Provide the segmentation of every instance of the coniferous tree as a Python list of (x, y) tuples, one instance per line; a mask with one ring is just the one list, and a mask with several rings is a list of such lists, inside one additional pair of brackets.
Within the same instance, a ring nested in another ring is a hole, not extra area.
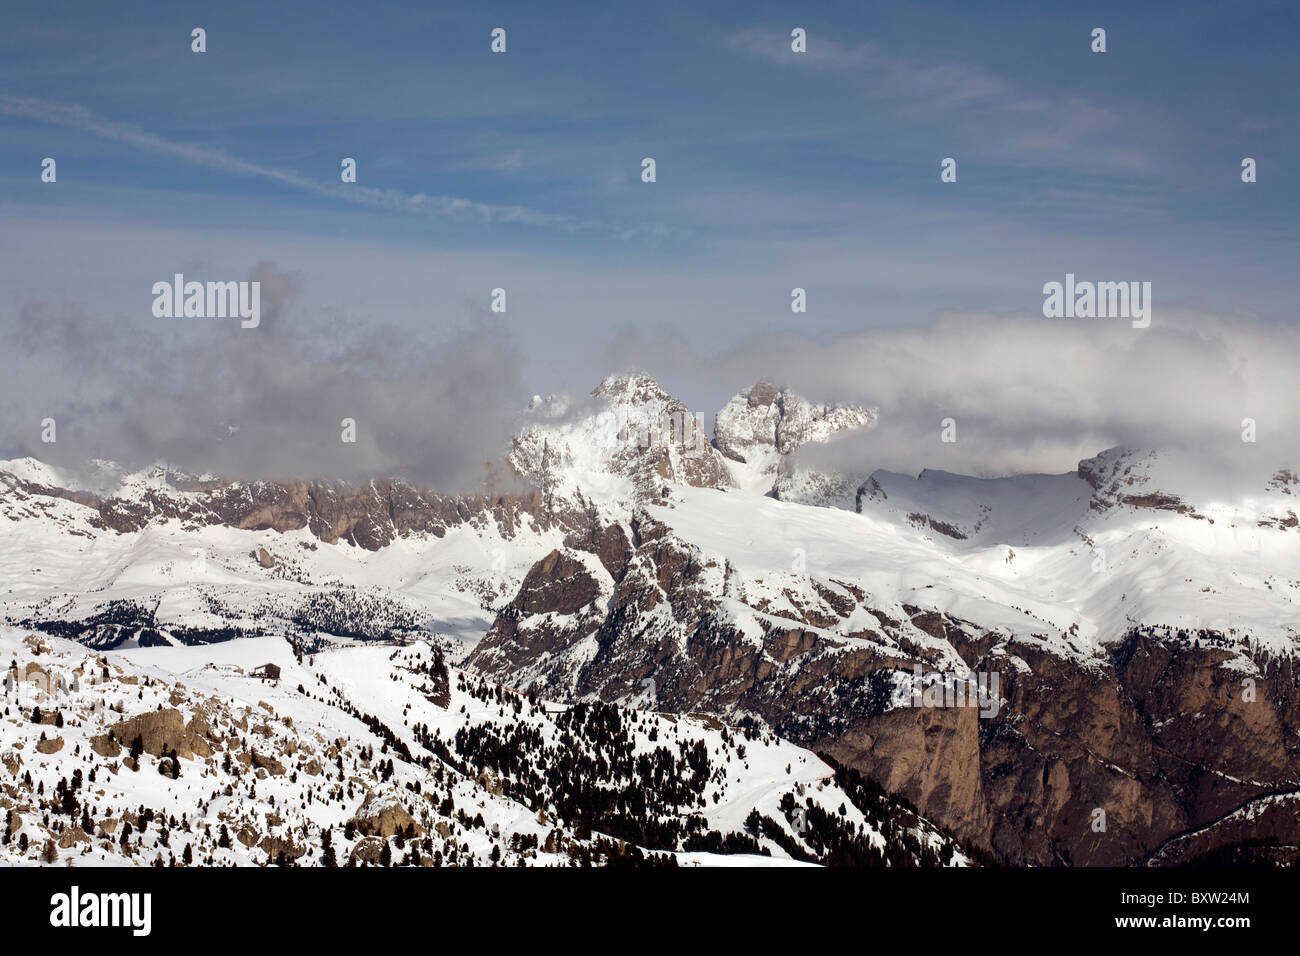
[(323, 866), (331, 868), (337, 867), (337, 861), (335, 852), (332, 841), (332, 827), (323, 830), (321, 840), (323, 849), (322, 862)]
[(66, 781), (61, 781), (62, 796), (60, 803), (60, 809), (67, 816), (74, 817), (78, 808), (78, 802), (74, 791), (66, 786)]

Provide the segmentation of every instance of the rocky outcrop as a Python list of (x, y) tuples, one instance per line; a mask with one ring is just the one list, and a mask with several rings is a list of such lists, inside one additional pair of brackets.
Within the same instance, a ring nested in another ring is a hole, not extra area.
[(558, 550), (554, 550), (532, 567), (523, 582), (513, 605), (523, 614), (557, 613), (568, 614), (577, 612), (592, 602), (600, 592), (600, 586), (582, 562)]
[(550, 654), (567, 649), (596, 629), (604, 617), (599, 606), (610, 591), (598, 581), (586, 565), (569, 554), (556, 550), (547, 555), (530, 569), (514, 599), (496, 618), (489, 633), (492, 647), (511, 647), (528, 657)]
[(1150, 856), (1150, 863), (1173, 866), (1222, 866), (1255, 865), (1296, 866), (1296, 847), (1300, 842), (1300, 793), (1269, 794), (1251, 801), (1225, 817), (1209, 825), (1176, 836)]
[(58, 841), (58, 846), (62, 849), (68, 849), (83, 843), (87, 844), (92, 842), (90, 836), (84, 832), (80, 826), (74, 825), (63, 832)]
[(384, 844), (381, 840), (371, 837), (367, 837), (356, 844), (349, 857), (349, 865), (355, 866), (365, 864), (372, 866), (378, 866), (381, 861)]
[(105, 756), (117, 756), (109, 750), (109, 744), (113, 742), (126, 747), (131, 747), (136, 739), (140, 737), (144, 752), (156, 757), (168, 756), (173, 752), (181, 759), (193, 759), (196, 755), (205, 756), (212, 753), (210, 745), (200, 732), (201, 724), (186, 724), (180, 710), (168, 708), (143, 714), (114, 724), (109, 730), (109, 740), (91, 742), (98, 752), (101, 747), (105, 750)]
[(12, 777), (17, 777), (22, 767), (22, 756), (14, 750), (10, 749), (0, 755), (0, 762)]
[(363, 835), (385, 838), (400, 834), (404, 836), (421, 835), (426, 831), (407, 810), (399, 793), (389, 788), (377, 788), (370, 791), (351, 821), (357, 832)]
[(274, 758), (264, 754), (261, 754), (254, 750), (251, 755), (251, 764), (254, 769), (264, 770), (269, 774), (273, 776), (280, 776), (284, 775), (286, 771), (284, 765), (279, 761)]
[(258, 843), (258, 848), (264, 851), (273, 862), (283, 857), (289, 860), (296, 860), (306, 854), (306, 847), (298, 845), (290, 839), (267, 834)]
[(1117, 506), (1170, 512), (1210, 521), (1180, 496), (1161, 488), (1158, 483), (1159, 456), (1153, 452), (1142, 452), (1129, 448), (1120, 447), (1110, 449), (1092, 458), (1079, 461), (1077, 474), (1095, 490), (1090, 504), (1094, 510), (1101, 511)]
[(108, 734), (94, 735), (90, 743), (93, 752), (102, 757), (113, 759), (119, 757), (122, 751), (121, 745), (114, 739), (110, 738)]

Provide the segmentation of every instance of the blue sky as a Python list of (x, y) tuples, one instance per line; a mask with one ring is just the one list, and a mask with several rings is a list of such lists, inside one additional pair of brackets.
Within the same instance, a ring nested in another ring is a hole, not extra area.
[[(706, 359), (791, 335), (826, 344), (870, 330), (928, 328), (945, 313), (1037, 314), (1044, 284), (1065, 275), (1153, 282), (1157, 305), (1294, 324), (1298, 191), (1287, 160), (1298, 153), (1300, 8), (1291, 3), (573, 4), (552, 12), (534, 4), (136, 3), (30, 3), (10, 7), (0, 42), (0, 253), (0, 320), (12, 325), (32, 302), (97, 315), (105, 330), (151, 327), (149, 285), (180, 270), (198, 279), (243, 278), (262, 261), (297, 279), (288, 321), (303, 339), (353, 341), (379, 333), (437, 342), (484, 324), (521, 356), (521, 387), (586, 389), (625, 358), (707, 408), (745, 384), (709, 373)], [(510, 311), (496, 320), (483, 314), (492, 287), (508, 289)], [(358, 159), (358, 184), (339, 183), (341, 157)], [(791, 287), (808, 289), (809, 313), (790, 314)], [(1258, 183), (1240, 183), (1241, 157), (1258, 160)], [(43, 156), (58, 159), (58, 183), (39, 182)], [(958, 183), (939, 182), (940, 160), (958, 159)], [(489, 52), (491, 28), (507, 29), (508, 53)], [(808, 53), (790, 53), (789, 31), (807, 29)], [(658, 182), (640, 182), (641, 157), (657, 159)], [(1090, 53), (1090, 30), (1106, 28), (1108, 52)], [(192, 27), (206, 28), (208, 53), (190, 52)], [(783, 348), (769, 350), (778, 375)]]

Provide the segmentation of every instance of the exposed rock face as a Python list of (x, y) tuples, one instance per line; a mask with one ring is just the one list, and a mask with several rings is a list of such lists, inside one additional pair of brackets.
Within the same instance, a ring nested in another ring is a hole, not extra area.
[[(1162, 633), (1132, 631), (1101, 656), (1065, 655), (1037, 641), (1011, 638), (932, 611), (871, 607), (863, 591), (844, 582), (817, 582), (814, 599), (801, 598), (783, 609), (783, 617), (804, 620), (802, 628), (773, 620), (760, 636), (738, 626), (719, 593), (762, 610), (770, 602), (729, 584), (730, 569), (711, 562), (643, 513), (631, 524), (630, 557), (612, 547), (606, 583), (578, 558), (555, 552), (532, 568), (520, 593), (472, 655), (470, 663), (497, 679), (561, 696), (592, 695), (609, 700), (642, 700), (652, 680), (654, 710), (760, 715), (782, 734), (858, 769), (916, 804), (920, 811), (1010, 863), (1119, 865), (1144, 861), (1187, 832), (1169, 858), (1187, 859), (1227, 842), (1233, 812), (1266, 794), (1300, 791), (1300, 676), (1288, 665), (1251, 664), (1239, 648), (1210, 633), (1201, 647)], [(975, 707), (901, 707), (891, 691), (919, 660), (928, 668), (999, 674), (1000, 706), (989, 716)], [(1299, 825), (1272, 811), (1270, 825), (1294, 845)], [(1252, 702), (1243, 701), (1244, 665), (1257, 685)], [(1096, 829), (1097, 810), (1104, 811), (1105, 830)], [(616, 538), (608, 527), (590, 540)], [(849, 620), (877, 625), (853, 629)], [(827, 628), (854, 636), (838, 639)]]
[(526, 577), (513, 604), (522, 614), (529, 614), (553, 612), (561, 614), (576, 613), (595, 599), (600, 592), (600, 586), (593, 578), (585, 564), (557, 550), (552, 552), (535, 565)]
[(1300, 834), (1300, 793), (1268, 795), (1251, 801), (1215, 823), (1186, 833), (1172, 839), (1152, 856), (1152, 862), (1161, 865), (1227, 866), (1261, 862), (1277, 866), (1295, 866), (1295, 845)]
[(823, 440), (840, 431), (870, 426), (876, 419), (873, 411), (857, 405), (814, 404), (785, 388), (779, 388), (769, 381), (763, 380), (733, 397), (715, 417), (715, 444), (726, 457), (744, 463), (757, 450), (773, 450), (781, 456), (789, 455), (803, 444)]
[(94, 752), (100, 756), (112, 759), (117, 758), (122, 753), (122, 747), (116, 740), (112, 739), (106, 734), (101, 734), (91, 738), (91, 747)]
[(16, 751), (8, 750), (0, 755), (0, 763), (4, 766), (11, 776), (17, 777), (22, 766), (22, 758)]
[(517, 513), (527, 507), (527, 499), (501, 498), (465, 498), (439, 495), (396, 481), (375, 481), (359, 487), (337, 482), (272, 482), (236, 483), (211, 490), (195, 503), (164, 495), (150, 496), (141, 506), (110, 499), (100, 504), (99, 511), (105, 526), (118, 531), (135, 531), (156, 517), (174, 517), (196, 524), (220, 524), (241, 529), (287, 531), (306, 527), (326, 544), (344, 541), (369, 550), (378, 550), (401, 536), (419, 532), (441, 537), (447, 529), (475, 517), (496, 520), (506, 532), (513, 529)]
[(80, 826), (72, 826), (63, 832), (58, 842), (58, 846), (63, 849), (68, 849), (80, 843), (90, 843), (91, 839), (89, 835), (84, 832)]
[(280, 776), (284, 775), (286, 771), (284, 765), (279, 761), (267, 755), (260, 754), (255, 749), (251, 755), (251, 764), (256, 769), (261, 769), (274, 776)]
[(1100, 511), (1117, 506), (1168, 511), (1209, 521), (1181, 497), (1159, 487), (1159, 478), (1153, 472), (1158, 470), (1156, 453), (1124, 448), (1114, 448), (1094, 457), (1079, 462), (1078, 473), (1095, 491), (1091, 503), (1092, 509)]
[(375, 867), (380, 864), (384, 843), (374, 837), (369, 837), (358, 842), (353, 849), (349, 858), (349, 865), (367, 864)]
[[(514, 533), (521, 516), (537, 511), (538, 500), (532, 494), (460, 496), (439, 494), (396, 479), (359, 484), (323, 481), (196, 481), (162, 468), (143, 487), (123, 488), (107, 496), (58, 488), (5, 475), (8, 494), (17, 500), (46, 497), (75, 501), (98, 512), (91, 526), (123, 533), (138, 531), (157, 520), (177, 519), (190, 528), (217, 525), (249, 530), (291, 531), (306, 528), (324, 543), (346, 542), (374, 551), (401, 537), (419, 533), (442, 537), (448, 529), (468, 522), (495, 523), (506, 537)], [(256, 558), (265, 569), (276, 563), (270, 553), (257, 553)]]
[(542, 656), (566, 650), (599, 628), (605, 618), (601, 608), (611, 589), (607, 574), (598, 579), (593, 569), (568, 553), (553, 551), (534, 566), (527, 575), (516, 598), (498, 615), (491, 629), (484, 659), (490, 657), (497, 663), (496, 673), (508, 673), (517, 652), (525, 657)]
[(203, 750), (205, 756), (211, 753), (211, 748), (198, 732), (194, 723), (187, 727), (180, 710), (164, 709), (146, 713), (114, 724), (110, 729), (114, 741), (129, 747), (137, 737), (141, 738), (144, 751), (154, 757), (160, 757), (170, 754), (173, 750), (180, 759), (193, 759), (197, 749)]
[(487, 791), (496, 795), (502, 795), (504, 791), (500, 778), (489, 770), (484, 770), (478, 775), (477, 780), (478, 784)]
[(258, 844), (259, 849), (267, 853), (269, 859), (276, 860), (282, 854), (290, 860), (295, 860), (302, 856), (306, 853), (306, 847), (299, 846), (291, 840), (268, 834), (262, 837)]
[(685, 404), (664, 392), (653, 380), (645, 376), (608, 378), (592, 392), (623, 412), (622, 428), (619, 436), (624, 445), (615, 456), (613, 467), (630, 477), (642, 492), (655, 493), (667, 481), (698, 487), (727, 487), (731, 485), (729, 471), (709, 441), (700, 415), (693, 414)]

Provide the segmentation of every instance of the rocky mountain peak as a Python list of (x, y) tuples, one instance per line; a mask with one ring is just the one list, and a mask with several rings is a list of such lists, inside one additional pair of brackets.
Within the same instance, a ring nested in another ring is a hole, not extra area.
[(789, 389), (764, 379), (733, 397), (717, 415), (715, 426), (715, 443), (724, 456), (745, 464), (755, 455), (773, 451), (782, 456), (790, 454), (802, 445), (815, 441), (824, 441), (836, 433), (873, 425), (876, 419), (875, 411), (856, 404), (819, 404), (811, 402)]
[(767, 379), (761, 379), (753, 386), (741, 395), (745, 396), (750, 407), (755, 408), (770, 406), (777, 403), (781, 400), (783, 390)]
[(552, 415), (542, 408), (515, 438), (507, 460), (512, 471), (530, 486), (541, 490), (549, 510), (564, 511), (564, 503), (601, 499), (651, 499), (660, 497), (668, 483), (706, 487), (728, 487), (733, 484), (723, 459), (710, 442), (701, 418), (644, 372), (608, 376), (590, 394), (597, 401)]
[(663, 389), (655, 379), (647, 374), (639, 372), (615, 374), (607, 377), (589, 394), (595, 397), (608, 399), (611, 403), (640, 405), (652, 402), (672, 402), (677, 401)]

